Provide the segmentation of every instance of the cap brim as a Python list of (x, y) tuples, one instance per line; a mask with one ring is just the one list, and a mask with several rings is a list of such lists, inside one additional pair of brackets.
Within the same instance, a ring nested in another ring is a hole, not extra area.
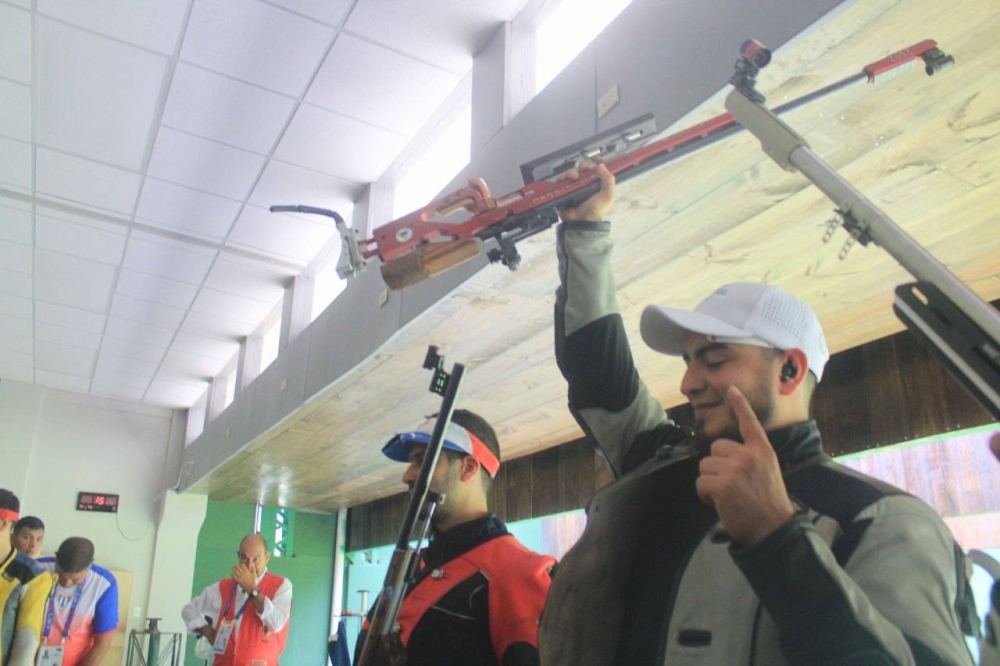
[[(410, 451), (413, 444), (428, 445), (432, 436), (431, 434), (418, 431), (399, 433), (387, 442), (382, 449), (382, 453), (387, 457), (398, 462), (409, 462)], [(466, 453), (461, 447), (445, 439), (442, 447), (462, 453)]]
[(705, 335), (732, 338), (753, 336), (751, 332), (729, 324), (709, 315), (662, 306), (647, 306), (641, 315), (640, 328), (641, 336), (648, 346), (661, 353), (679, 356), (683, 354), (685, 335), (689, 332)]

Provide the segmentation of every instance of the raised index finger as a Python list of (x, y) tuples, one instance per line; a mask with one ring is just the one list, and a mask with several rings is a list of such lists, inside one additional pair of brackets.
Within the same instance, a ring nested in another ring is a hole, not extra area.
[(727, 396), (738, 421), (741, 435), (745, 445), (758, 445), (762, 443), (771, 446), (764, 429), (745, 396), (734, 384), (727, 391)]

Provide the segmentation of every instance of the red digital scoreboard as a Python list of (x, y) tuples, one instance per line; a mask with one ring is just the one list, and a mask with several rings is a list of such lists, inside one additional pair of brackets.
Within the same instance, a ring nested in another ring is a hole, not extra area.
[(117, 512), (119, 504), (119, 495), (115, 494), (91, 492), (78, 492), (77, 510), (83, 511), (106, 512)]

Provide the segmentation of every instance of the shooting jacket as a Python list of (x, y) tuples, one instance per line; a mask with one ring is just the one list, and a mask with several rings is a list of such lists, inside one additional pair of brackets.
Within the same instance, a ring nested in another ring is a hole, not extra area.
[(561, 225), (558, 231), (560, 284), (556, 307), (556, 356), (568, 383), (570, 410), (606, 458), (618, 479), (591, 499), (586, 532), (560, 564), (543, 616), (539, 639), (543, 663), (572, 665), (649, 664), (855, 664), (972, 663), (958, 624), (958, 610), (965, 603), (963, 562), (943, 521), (921, 501), (893, 487), (840, 466), (823, 454), (819, 432), (811, 422), (768, 433), (782, 466), (787, 490), (800, 509), (798, 515), (752, 548), (738, 548), (720, 526), (716, 512), (700, 502), (695, 491), (699, 455), (684, 433), (670, 422), (637, 375), (618, 308), (609, 259), (612, 247), (607, 223), (574, 222)]
[[(476, 666), (480, 665), (527, 666), (538, 664), (538, 623), (550, 584), (554, 558), (529, 551), (510, 534), (500, 519), (491, 515), (459, 525), (444, 533), (435, 533), (428, 547), (422, 554), (422, 566), (417, 582), (410, 587), (400, 609), (397, 621), (401, 629), (401, 640), (406, 649), (408, 666)], [(363, 633), (358, 640), (359, 650), (365, 638)]]

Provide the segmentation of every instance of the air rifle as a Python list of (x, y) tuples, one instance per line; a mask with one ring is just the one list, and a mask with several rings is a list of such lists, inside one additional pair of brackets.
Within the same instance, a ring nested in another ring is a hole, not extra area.
[[(726, 113), (656, 141), (651, 114), (607, 131), (522, 166), (525, 187), (496, 198), (481, 178), (471, 178), (466, 186), (400, 218), (374, 229), (374, 238), (359, 240), (334, 211), (303, 206), (271, 206), (272, 212), (300, 212), (333, 216), (342, 239), (342, 249), (337, 272), (344, 279), (364, 269), (368, 260), (378, 255), (382, 275), (388, 287), (398, 291), (449, 269), (486, 252), (488, 259), (516, 270), (521, 260), (515, 243), (552, 227), (558, 220), (558, 209), (578, 205), (598, 191), (600, 186), (595, 174), (584, 174), (577, 180), (560, 179), (560, 173), (586, 160), (601, 159), (620, 183), (697, 151), (743, 130), (731, 113)], [(930, 76), (954, 62), (939, 50), (935, 41), (926, 40), (867, 65), (860, 72), (775, 108), (774, 113), (788, 112), (857, 83), (880, 81), (921, 61)], [(756, 72), (770, 60), (771, 52), (757, 41), (749, 40), (743, 45), (732, 84), (752, 90)], [(467, 218), (459, 222), (448, 218), (459, 213)]]
[[(873, 203), (812, 152), (804, 139), (763, 105), (764, 99), (753, 87), (752, 81), (744, 81), (726, 98), (726, 109), (745, 127), (760, 140), (764, 151), (785, 170), (801, 172), (836, 204), (841, 223), (833, 222), (824, 239), (828, 242), (839, 225), (850, 234), (839, 256), (844, 259), (853, 245), (873, 243), (883, 248), (918, 280), (896, 287), (893, 310), (906, 326), (931, 348), (966, 388), (992, 415), (995, 420), (1000, 420), (1000, 313), (980, 298)], [(950, 65), (951, 58), (940, 54), (937, 59)]]
[(422, 367), (434, 371), (429, 391), (443, 396), (443, 402), (417, 478), (414, 484), (397, 542), (385, 577), (383, 589), (377, 598), (369, 618), (366, 634), (355, 662), (356, 666), (400, 666), (406, 663), (405, 651), (399, 638), (399, 630), (396, 623), (401, 604), (417, 571), (421, 544), (427, 536), (435, 508), (447, 498), (430, 488), (430, 482), (443, 447), (444, 435), (451, 420), (465, 370), (463, 365), (455, 363), (450, 374), (443, 369), (445, 359), (438, 354), (438, 348), (430, 345)]

